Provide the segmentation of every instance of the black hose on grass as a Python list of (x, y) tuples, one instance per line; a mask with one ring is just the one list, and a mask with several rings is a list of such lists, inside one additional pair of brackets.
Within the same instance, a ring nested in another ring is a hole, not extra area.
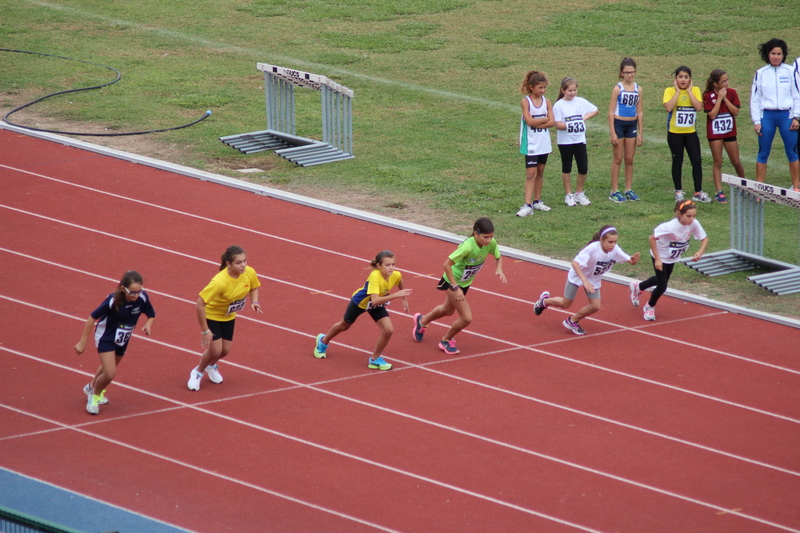
[(212, 113), (209, 109), (202, 117), (192, 122), (179, 126), (154, 130), (120, 133), (90, 133), (63, 131), (44, 129), (18, 124), (8, 119), (11, 115), (25, 108), (44, 100), (56, 96), (76, 92), (98, 89), (115, 83), (121, 79), (121, 73), (115, 68), (83, 60), (50, 54), (30, 51), (0, 48), (1, 52), (12, 52), (39, 55), (80, 62), (104, 68), (112, 71), (116, 73), (116, 78), (112, 81), (99, 85), (89, 87), (67, 90), (56, 92), (42, 97), (13, 109), (4, 115), (3, 121), (20, 128), (37, 131), (50, 133), (83, 136), (123, 136), (140, 135), (180, 129), (194, 125), (208, 118)]

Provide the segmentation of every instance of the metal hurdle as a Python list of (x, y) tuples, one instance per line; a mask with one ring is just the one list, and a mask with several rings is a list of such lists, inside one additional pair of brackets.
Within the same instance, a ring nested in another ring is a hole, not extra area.
[(687, 259), (682, 260), (686, 265), (708, 276), (714, 276), (759, 268), (771, 271), (750, 276), (748, 280), (776, 294), (788, 294), (800, 292), (800, 266), (764, 257), (764, 211), (767, 203), (775, 203), (788, 206), (800, 210), (800, 193), (772, 185), (734, 176), (723, 174), (722, 181), (730, 185), (730, 249), (705, 255), (697, 263)]
[[(353, 91), (323, 76), (263, 63), (257, 63), (257, 69), (264, 73), (267, 130), (222, 137), (220, 141), (245, 153), (253, 153), (269, 150), (301, 166), (309, 166), (353, 158)], [(295, 107), (295, 86), (320, 91), (322, 108), (322, 141), (296, 136)]]

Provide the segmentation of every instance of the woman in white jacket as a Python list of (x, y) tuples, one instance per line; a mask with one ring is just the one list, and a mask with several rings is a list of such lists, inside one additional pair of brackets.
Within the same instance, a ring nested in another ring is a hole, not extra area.
[(759, 149), (756, 166), (756, 178), (760, 183), (765, 181), (768, 160), (776, 130), (779, 130), (788, 160), (792, 184), (796, 191), (800, 188), (800, 157), (797, 150), (798, 129), (800, 129), (800, 89), (793, 69), (784, 63), (789, 49), (785, 41), (774, 38), (758, 46), (761, 56), (767, 64), (755, 73), (751, 91), (751, 115), (758, 138)]

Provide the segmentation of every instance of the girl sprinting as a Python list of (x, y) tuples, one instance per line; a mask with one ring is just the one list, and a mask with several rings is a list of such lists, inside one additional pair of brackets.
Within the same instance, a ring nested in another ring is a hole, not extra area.
[(247, 265), (247, 255), (241, 247), (235, 245), (229, 247), (221, 257), (220, 271), (200, 293), (196, 305), (197, 318), (201, 331), (201, 346), (204, 351), (201, 357), (199, 365), (192, 370), (188, 382), (188, 389), (198, 391), (205, 372), (211, 381), (218, 384), (224, 382), (217, 363), (229, 354), (232, 344), (236, 314), (243, 309), (249, 295), (252, 310), (261, 314), (258, 290), (260, 283), (255, 270)]
[(93, 415), (99, 414), (99, 406), (107, 404), (109, 399), (105, 397), (106, 390), (115, 377), (116, 371), (126, 352), (130, 338), (140, 317), (144, 314), (147, 319), (141, 331), (149, 336), (155, 317), (155, 312), (149, 297), (143, 289), (143, 278), (137, 271), (128, 271), (123, 276), (115, 292), (109, 295), (99, 307), (92, 312), (87, 320), (80, 340), (73, 348), (79, 355), (83, 353), (93, 328), (95, 328), (94, 340), (97, 347), (101, 364), (91, 382), (82, 389), (88, 398), (86, 410)]
[[(395, 269), (396, 262), (395, 255), (390, 251), (386, 250), (378, 253), (370, 265), (373, 269), (363, 286), (353, 293), (342, 320), (333, 325), (326, 334), (317, 335), (314, 356), (319, 359), (326, 358), (328, 346), (337, 335), (348, 330), (360, 315), (367, 311), (380, 330), (380, 335), (373, 353), (368, 362), (368, 369), (389, 370), (393, 367), (383, 358), (382, 353), (393, 335), (393, 326), (386, 307), (392, 299), (401, 298), (405, 312), (409, 312), (407, 297), (411, 294), (411, 290), (404, 287), (401, 272)], [(398, 287), (398, 291), (391, 293), (393, 287)]]
[[(560, 152), (562, 163), (562, 179), (565, 191), (565, 204), (570, 207), (579, 204), (585, 206), (591, 205), (591, 202), (585, 194), (584, 187), (588, 171), (588, 160), (586, 142), (586, 129), (585, 122), (598, 114), (598, 108), (582, 97), (577, 96), (578, 88), (576, 79), (568, 76), (562, 80), (557, 101), (553, 107), (554, 120), (557, 133), (557, 144)], [(571, 188), (571, 175), (573, 158), (577, 165), (578, 176), (574, 195)]]
[(414, 316), (413, 336), (415, 341), (421, 342), (428, 325), (433, 321), (445, 316), (450, 316), (458, 311), (459, 318), (454, 322), (438, 344), (439, 349), (450, 355), (456, 355), (461, 352), (456, 346), (455, 336), (472, 322), (472, 313), (466, 295), (476, 275), (484, 265), (487, 255), (491, 254), (495, 257), (496, 268), (495, 272), (503, 283), (508, 282), (502, 270), (502, 258), (494, 234), (494, 226), (488, 218), (482, 217), (475, 222), (472, 233), (448, 258), (443, 265), (444, 273), (436, 288), (446, 293), (445, 301), (425, 315), (417, 312)]
[(585, 331), (579, 325), (580, 320), (598, 312), (601, 307), (601, 301), (600, 290), (603, 274), (609, 272), (615, 263), (628, 262), (633, 265), (638, 263), (640, 255), (637, 251), (632, 257), (625, 253), (618, 245), (618, 231), (614, 226), (606, 225), (593, 235), (592, 240), (579, 253), (573, 261), (568, 274), (563, 297), (550, 297), (550, 292), (544, 291), (534, 306), (534, 311), (537, 316), (550, 306), (567, 309), (571, 306), (577, 294), (578, 289), (582, 286), (588, 298), (589, 303), (572, 316), (566, 318), (563, 323), (564, 327), (577, 335), (585, 335)]
[(648, 302), (644, 308), (644, 320), (655, 321), (655, 307), (662, 294), (666, 291), (674, 266), (688, 249), (692, 237), (697, 240), (701, 240), (701, 247), (692, 257), (692, 261), (698, 261), (702, 256), (708, 244), (708, 238), (700, 223), (696, 218), (697, 211), (696, 204), (689, 199), (676, 203), (675, 210), (677, 217), (656, 227), (653, 234), (649, 237), (650, 249), (655, 275), (640, 283), (635, 281), (630, 283), (631, 301), (634, 306), (638, 306), (640, 293), (651, 287), (655, 287)]

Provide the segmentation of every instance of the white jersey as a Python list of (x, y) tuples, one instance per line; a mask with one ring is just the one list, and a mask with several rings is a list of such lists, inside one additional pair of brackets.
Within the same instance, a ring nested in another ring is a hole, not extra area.
[(654, 231), (657, 246), (657, 250), (662, 263), (668, 264), (678, 262), (683, 254), (689, 247), (690, 240), (693, 236), (697, 241), (706, 238), (706, 233), (699, 222), (695, 218), (690, 225), (686, 225), (682, 224), (677, 217), (656, 227)]
[[(528, 126), (523, 116), (521, 120), (520, 133), (520, 153), (530, 156), (550, 154), (552, 151), (551, 139), (548, 128), (541, 129)], [(527, 97), (530, 115), (534, 118), (546, 118), (548, 111), (546, 98), (542, 97), (542, 105), (537, 109), (529, 95)]]
[(587, 114), (597, 110), (598, 108), (583, 98), (576, 96), (571, 100), (561, 99), (556, 102), (553, 107), (554, 119), (557, 122), (562, 122), (566, 123), (566, 130), (557, 129), (557, 145), (582, 144), (586, 144), (585, 125), (583, 117)]
[[(582, 273), (595, 289), (599, 289), (601, 285), (601, 278), (606, 272), (610, 271), (613, 265), (618, 262), (625, 262), (630, 261), (631, 257), (622, 250), (619, 246), (615, 246), (608, 254), (603, 250), (601, 241), (594, 241), (589, 244), (580, 251), (573, 261), (580, 265)], [(572, 266), (568, 274), (568, 281), (575, 285), (581, 286), (584, 284)]]
[(751, 88), (751, 117), (754, 124), (760, 124), (764, 110), (789, 110), (791, 118), (800, 116), (800, 87), (798, 87), (798, 78), (793, 68), (783, 63), (777, 67), (766, 65), (756, 71)]

